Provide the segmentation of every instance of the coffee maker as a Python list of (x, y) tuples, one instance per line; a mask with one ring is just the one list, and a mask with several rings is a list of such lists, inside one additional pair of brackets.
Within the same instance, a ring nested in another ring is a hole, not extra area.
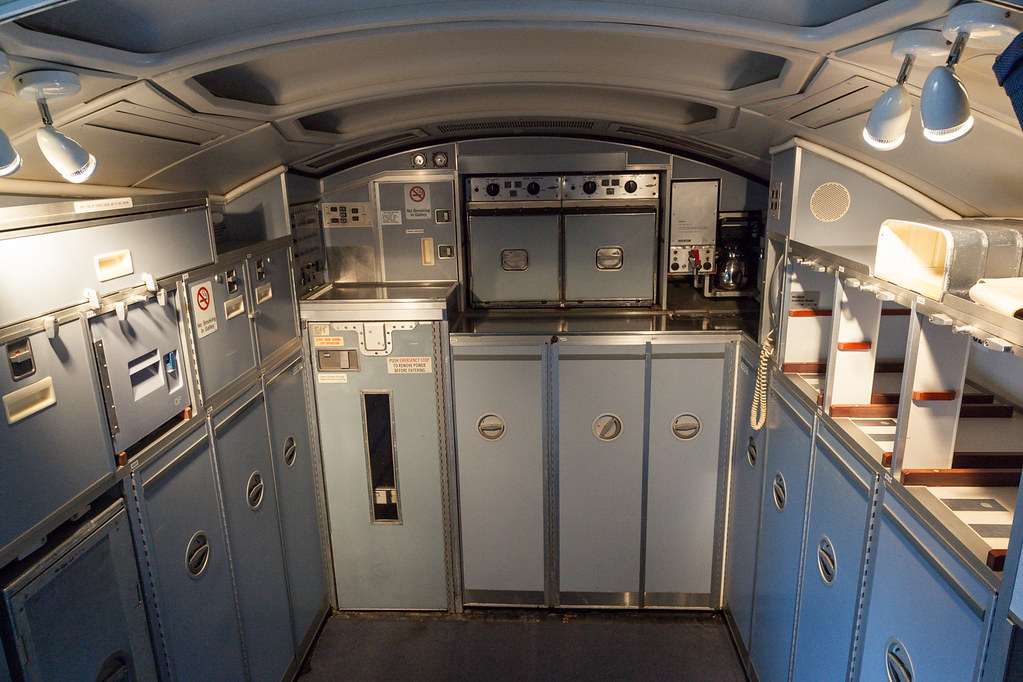
[(703, 276), (703, 294), (708, 297), (744, 297), (756, 295), (755, 283), (759, 280), (764, 224), (763, 212), (756, 211), (719, 212), (717, 230), (716, 273)]

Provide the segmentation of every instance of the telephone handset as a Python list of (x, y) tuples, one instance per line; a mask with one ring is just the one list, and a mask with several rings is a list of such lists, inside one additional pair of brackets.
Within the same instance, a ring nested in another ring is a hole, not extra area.
[(760, 348), (760, 355), (755, 387), (751, 408), (750, 419), (750, 426), (758, 432), (766, 423), (768, 403), (768, 379), (771, 359), (774, 353), (773, 336), (774, 330), (771, 328)]

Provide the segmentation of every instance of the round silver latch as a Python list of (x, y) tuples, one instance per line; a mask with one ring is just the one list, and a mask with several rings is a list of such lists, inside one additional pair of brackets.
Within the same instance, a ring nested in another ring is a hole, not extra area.
[(286, 466), (290, 467), (295, 463), (297, 456), (297, 445), (294, 437), (289, 435), (285, 441), (283, 451), (283, 458)]
[(191, 538), (186, 546), (185, 563), (186, 569), (190, 576), (194, 578), (199, 577), (206, 567), (208, 562), (209, 554), (209, 545), (207, 537), (203, 531), (198, 531)]
[(702, 429), (702, 424), (698, 417), (690, 413), (683, 413), (676, 416), (672, 422), (671, 427), (672, 434), (677, 440), (688, 441), (697, 437)]
[(827, 536), (823, 536), (819, 539), (817, 556), (820, 573), (822, 578), (827, 585), (831, 585), (835, 580), (837, 569), (837, 563), (835, 551), (832, 543)]
[(598, 416), (593, 422), (592, 427), (592, 431), (596, 438), (603, 441), (612, 441), (618, 438), (621, 434), (623, 430), (623, 424), (619, 417), (613, 414), (606, 413)]
[(886, 666), (889, 682), (912, 682), (914, 676), (912, 663), (909, 656), (908, 652), (904, 646), (898, 639), (893, 637), (889, 639), (886, 645)]
[(248, 506), (253, 510), (257, 510), (262, 503), (264, 491), (264, 483), (261, 475), (257, 470), (251, 474), (247, 484), (246, 494)]
[(751, 467), (755, 468), (758, 456), (756, 441), (753, 436), (750, 436), (748, 441), (747, 450), (747, 456), (749, 464)]
[(506, 424), (502, 417), (496, 414), (483, 414), (477, 421), (476, 427), (478, 435), (485, 440), (490, 441), (497, 441), (505, 434), (506, 428)]
[(787, 493), (785, 480), (781, 473), (777, 472), (774, 477), (773, 484), (773, 496), (775, 505), (779, 511), (783, 511), (785, 506)]

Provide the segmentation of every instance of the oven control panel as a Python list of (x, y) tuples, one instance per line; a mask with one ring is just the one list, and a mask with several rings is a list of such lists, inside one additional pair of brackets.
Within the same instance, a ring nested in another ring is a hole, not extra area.
[(604, 173), (589, 175), (565, 175), (563, 195), (565, 200), (617, 200), (656, 199), (659, 195), (660, 176), (655, 173)]
[(561, 201), (561, 179), (556, 176), (496, 176), (494, 177), (474, 177), (467, 180), (466, 201), (471, 202)]

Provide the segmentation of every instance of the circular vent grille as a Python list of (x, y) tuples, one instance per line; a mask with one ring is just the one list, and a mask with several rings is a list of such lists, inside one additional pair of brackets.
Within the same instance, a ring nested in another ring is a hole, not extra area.
[(821, 185), (814, 191), (810, 199), (810, 209), (815, 218), (823, 222), (834, 222), (844, 217), (850, 207), (851, 199), (848, 189), (842, 184), (835, 182), (829, 182)]

